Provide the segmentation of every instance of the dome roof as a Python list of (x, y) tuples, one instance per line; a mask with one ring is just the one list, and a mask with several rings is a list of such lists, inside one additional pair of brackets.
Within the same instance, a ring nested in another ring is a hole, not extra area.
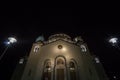
[(63, 33), (59, 33), (61, 34), (55, 34), (50, 36), (49, 39), (58, 39), (56, 38), (65, 39), (71, 39), (71, 37)]
[(35, 42), (42, 41), (44, 41), (44, 37), (43, 36), (39, 36), (36, 40)]

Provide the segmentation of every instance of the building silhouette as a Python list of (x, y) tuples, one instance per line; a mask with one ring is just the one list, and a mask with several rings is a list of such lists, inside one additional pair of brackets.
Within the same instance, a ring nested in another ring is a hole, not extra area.
[(82, 39), (80, 36), (76, 37), (73, 39), (71, 39), (71, 37), (65, 34), (54, 34), (49, 37), (47, 41), (45, 41), (43, 36), (41, 36), (37, 38), (35, 44), (34, 42), (30, 53), (29, 56), (25, 56), (25, 57), (20, 59), (19, 64), (18, 64), (12, 77), (11, 80), (108, 80), (108, 79), (102, 66), (102, 65), (97, 57), (90, 53), (88, 48), (86, 44)]

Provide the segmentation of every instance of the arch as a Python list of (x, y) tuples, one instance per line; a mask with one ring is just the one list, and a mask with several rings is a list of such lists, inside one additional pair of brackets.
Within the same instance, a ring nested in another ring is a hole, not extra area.
[(64, 61), (62, 59), (58, 59), (57, 61), (57, 65), (64, 65)]
[(43, 80), (51, 80), (51, 63), (50, 59), (46, 59), (48, 60), (45, 60), (43, 68), (42, 79)]
[(69, 63), (69, 72), (70, 80), (77, 80), (78, 75), (77, 77), (77, 70), (78, 72), (77, 68), (77, 64), (75, 60), (73, 59), (71, 59)]
[(85, 45), (81, 45), (80, 47), (81, 47), (82, 52), (86, 52), (87, 50)]
[(55, 80), (66, 80), (66, 60), (64, 56), (59, 55), (59, 57), (58, 55), (55, 59), (55, 69), (54, 67)]
[(57, 60), (61, 58), (64, 62), (65, 67), (66, 65), (66, 58), (62, 55), (60, 55), (56, 57), (55, 60), (55, 67), (57, 65), (56, 62)]
[(74, 70), (75, 68), (75, 64), (72, 60), (69, 64), (70, 68), (70, 70)]
[(75, 63), (75, 67), (77, 67), (77, 63), (75, 59), (72, 58), (69, 60)]
[(40, 47), (39, 45), (35, 45), (34, 50), (32, 50), (36, 53), (39, 51)]

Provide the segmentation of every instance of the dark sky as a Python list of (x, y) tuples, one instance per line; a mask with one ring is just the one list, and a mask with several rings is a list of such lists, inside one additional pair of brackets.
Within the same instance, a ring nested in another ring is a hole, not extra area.
[(110, 78), (112, 80), (114, 75), (118, 77), (120, 80), (120, 68), (119, 70), (120, 64), (119, 66), (120, 60), (120, 51), (119, 49), (112, 46), (107, 42), (107, 39), (112, 36), (120, 37), (120, 31), (119, 27), (120, 27), (119, 23), (118, 14), (118, 10), (104, 9), (93, 9), (85, 8), (87, 9), (77, 8), (79, 9), (73, 8), (8, 8), (1, 9), (0, 18), (0, 56), (4, 50), (6, 46), (3, 42), (8, 38), (6, 37), (12, 36), (16, 37), (18, 41), (17, 43), (10, 46), (3, 58), (0, 62), (0, 75), (1, 79), (0, 80), (10, 80), (10, 78), (17, 64), (19, 59), (29, 53), (32, 46), (32, 44), (38, 36), (43, 35), (44, 35), (46, 41), (50, 35), (57, 33), (64, 33), (69, 35), (73, 38), (77, 36), (82, 36), (82, 37), (87, 44), (91, 52), (99, 57), (104, 67), (107, 74)]

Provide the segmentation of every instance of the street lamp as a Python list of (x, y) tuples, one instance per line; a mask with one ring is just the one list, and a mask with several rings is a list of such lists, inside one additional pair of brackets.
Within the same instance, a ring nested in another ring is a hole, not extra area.
[(113, 43), (112, 44), (114, 47), (118, 42), (118, 38), (114, 37), (113, 37), (109, 39), (109, 43)]
[(11, 43), (12, 44), (17, 42), (16, 38), (12, 37), (8, 37), (7, 46), (0, 57), (0, 61), (2, 59), (7, 50)]
[(119, 44), (118, 38), (116, 37), (112, 37), (109, 39), (109, 43), (113, 44), (111, 45), (119, 49), (120, 51), (120, 48), (118, 44)]

